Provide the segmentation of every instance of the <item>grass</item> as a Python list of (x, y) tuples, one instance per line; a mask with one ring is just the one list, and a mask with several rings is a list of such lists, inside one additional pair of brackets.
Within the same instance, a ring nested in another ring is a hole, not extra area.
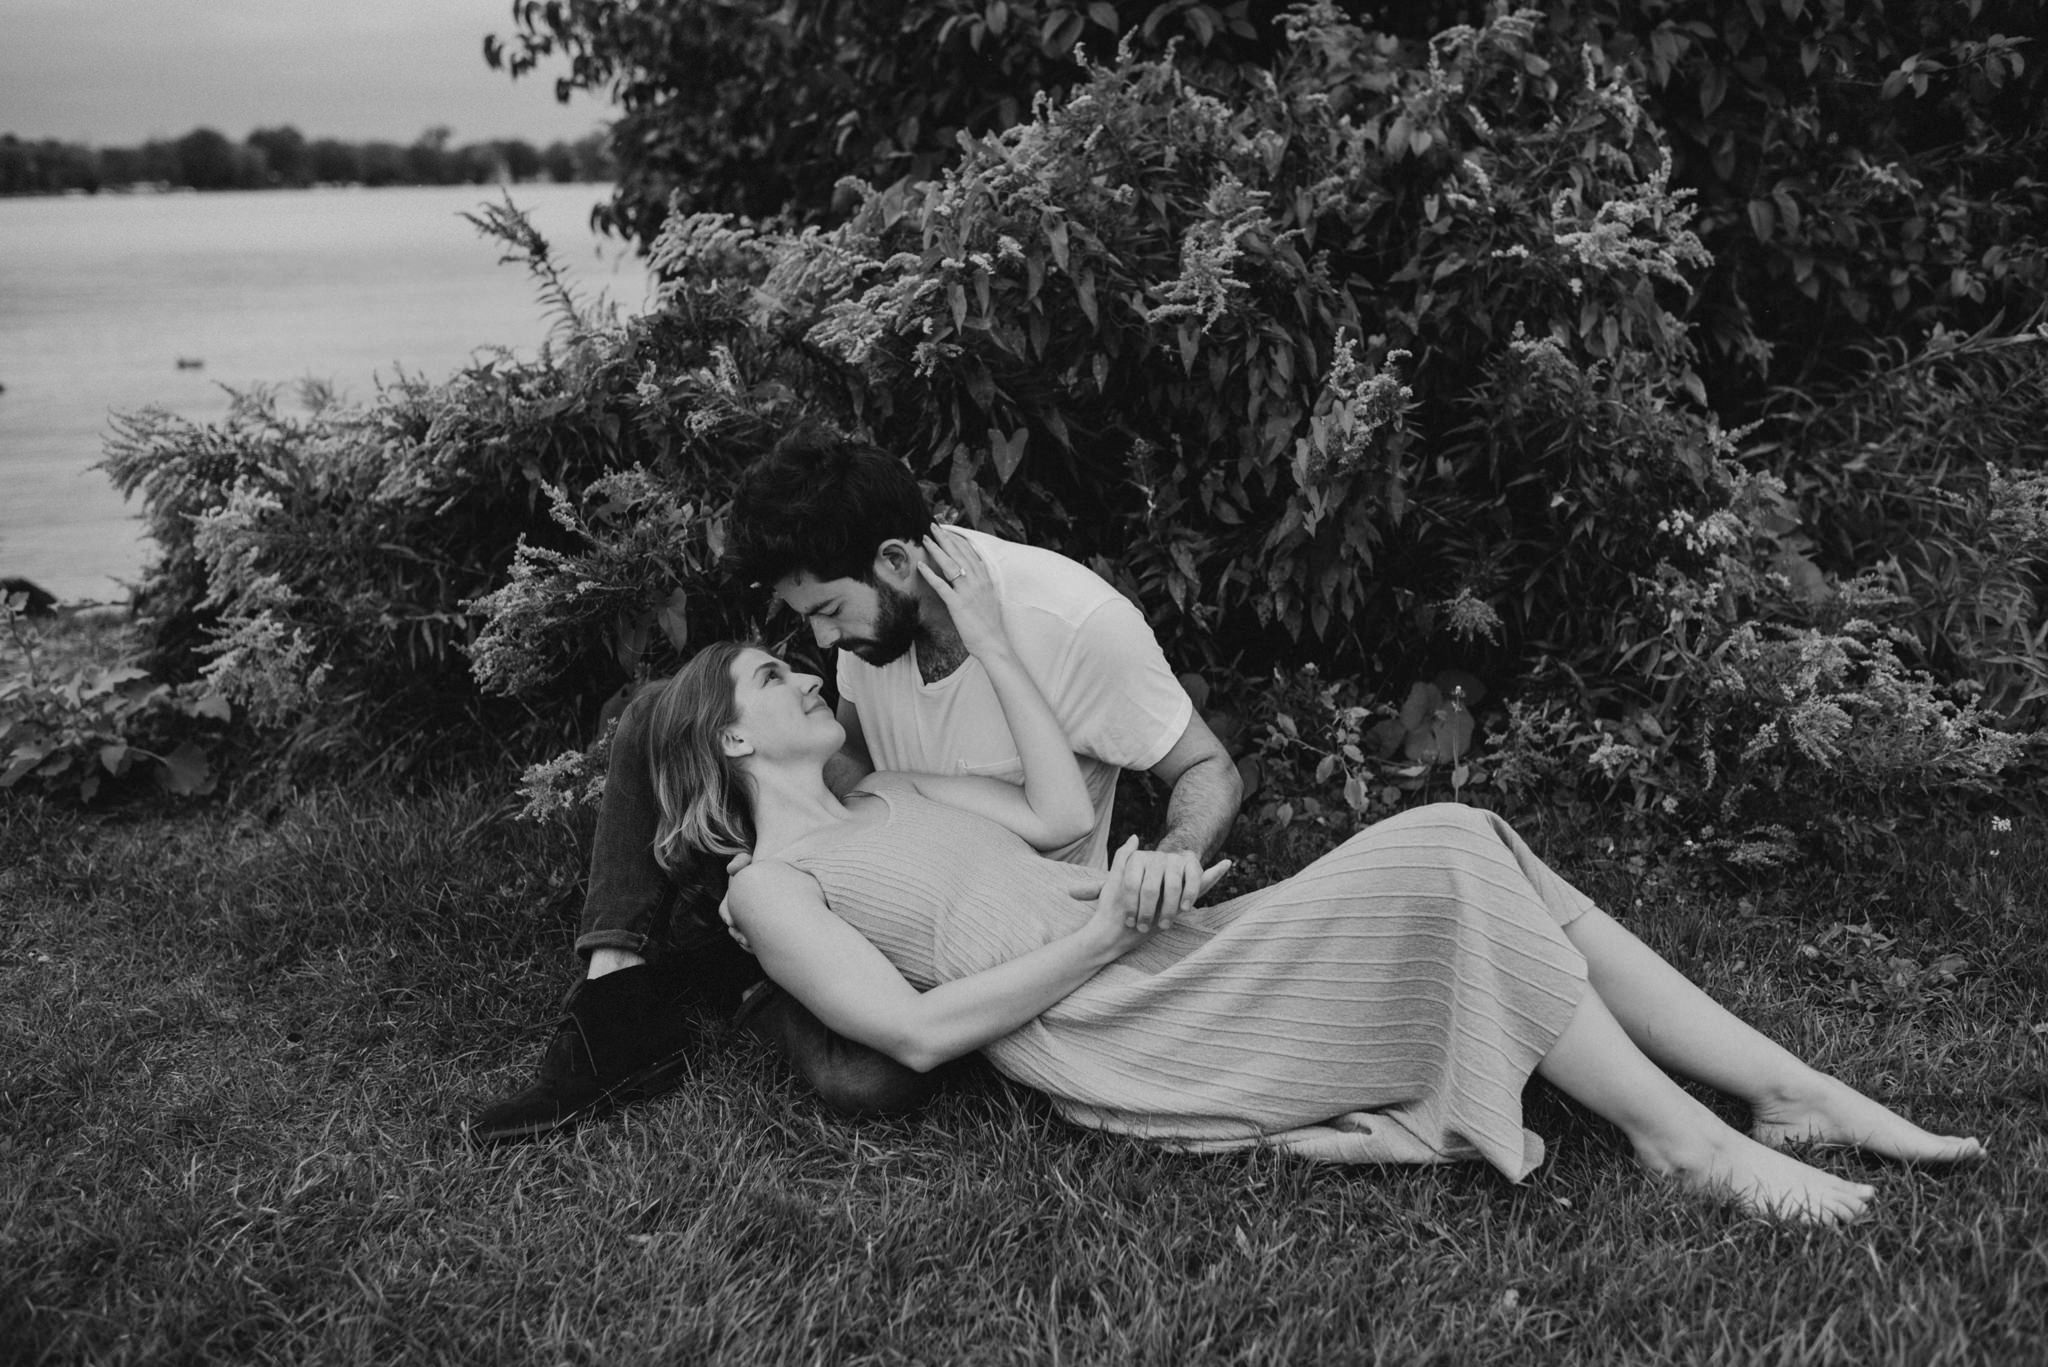
[(1067, 1127), (1034, 1097), (973, 1068), (917, 1118), (850, 1125), (823, 1114), (758, 1046), (707, 1021), (695, 1074), (678, 1093), (551, 1143), (476, 1153), (455, 1132), (461, 1115), (529, 1072), (569, 962), (583, 856), (568, 834), (517, 828), (489, 789), (418, 797), (329, 792), (300, 798), (267, 823), (226, 809), (90, 818), (14, 794), (0, 810), (0, 1357), (6, 1363), (1429, 1362), (2024, 1363), (2048, 1356), (2048, 938), (2037, 890), (2048, 883), (2048, 831), (1949, 833), (1888, 884), (1824, 874), (1742, 901), (1596, 859), (1566, 867), (1711, 991), (1778, 1038), (1932, 1126), (1984, 1135), (1995, 1161), (1946, 1177), (1827, 1157), (1881, 1186), (1877, 1217), (1843, 1233), (1777, 1228), (1661, 1188), (1636, 1171), (1614, 1132), (1535, 1087), (1529, 1123), (1551, 1141), (1551, 1160), (1519, 1188), (1479, 1166), (1344, 1170), (1254, 1154), (1191, 1158)]
[[(1885, 878), (1818, 872), (1747, 897), (1704, 891), (1663, 867), (1579, 840), (1567, 870), (1717, 996), (1773, 1035), (1934, 1128), (1983, 1134), (1995, 1161), (1948, 1177), (1826, 1158), (1882, 1186), (1877, 1218), (1844, 1233), (1775, 1228), (1659, 1187), (1636, 1171), (1615, 1133), (1535, 1086), (1529, 1123), (1551, 1141), (1551, 1160), (1519, 1188), (1479, 1166), (1343, 1170), (1256, 1154), (1193, 1158), (1067, 1127), (1038, 1099), (971, 1065), (924, 1114), (853, 1125), (825, 1115), (754, 1042), (705, 1020), (693, 1076), (676, 1094), (547, 1144), (476, 1153), (456, 1133), (460, 1117), (531, 1070), (569, 962), (584, 855), (572, 834), (516, 826), (496, 785), (400, 797), (365, 788), (302, 794), (259, 817), (229, 804), (85, 815), (15, 792), (0, 804), (0, 1363), (1233, 1362), (2035, 1362), (2048, 1355), (2048, 935), (2048, 829), (2037, 819), (1932, 832)], [(1280, 837), (1238, 841), (1236, 882), (1275, 877), (1331, 842), (1300, 826)], [(48, 638), (55, 666), (108, 661), (125, 648), (119, 624), (88, 622)]]

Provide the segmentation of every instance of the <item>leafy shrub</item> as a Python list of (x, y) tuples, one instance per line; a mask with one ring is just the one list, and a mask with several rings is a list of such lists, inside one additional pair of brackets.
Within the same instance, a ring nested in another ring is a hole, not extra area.
[(620, 111), (609, 132), (620, 169), (614, 198), (599, 220), (622, 234), (651, 244), (676, 197), (694, 208), (817, 223), (841, 205), (838, 183), (849, 174), (879, 185), (928, 179), (958, 156), (960, 138), (998, 131), (1027, 118), (1039, 93), (1061, 96), (1081, 77), (1080, 52), (1113, 52), (1122, 41), (1156, 54), (1175, 42), (1205, 69), (1224, 71), (1257, 62), (1268, 46), (1273, 25), (1250, 0), (1083, 0), (889, 0), (869, 4), (745, 3), (625, 6), (610, 0), (563, 0), (514, 6), (515, 35), (485, 40), (486, 60), (520, 78), (559, 60), (567, 69), (554, 82), (559, 100), (577, 91), (605, 94)]
[[(1730, 419), (1754, 417), (1774, 385), (1847, 379), (1858, 350), (1887, 335), (1922, 336), (1937, 323), (1972, 332), (1997, 316), (2028, 317), (2048, 286), (2041, 233), (2048, 189), (2040, 177), (2048, 67), (2031, 48), (2039, 23), (2031, 0), (1876, 6), (1832, 0), (1742, 0), (1714, 5), (1544, 0), (1545, 52), (1593, 47), (1631, 83), (1673, 154), (1672, 182), (1696, 197), (1696, 230), (1715, 259), (1687, 313), (1702, 335), (1713, 401)], [(613, 135), (623, 169), (609, 222), (647, 243), (676, 191), (690, 207), (820, 222), (843, 208), (837, 181), (848, 174), (881, 186), (931, 178), (954, 161), (959, 136), (987, 137), (1029, 119), (1039, 95), (1061, 102), (1085, 81), (1078, 48), (1102, 55), (1127, 42), (1149, 56), (1176, 42), (1182, 66), (1213, 90), (1242, 93), (1284, 62), (1300, 6), (1045, 0), (908, 0), (859, 7), (818, 2), (634, 8), (597, 0), (516, 7), (516, 38), (486, 45), (491, 62), (521, 74), (564, 60), (556, 93), (609, 91), (624, 110)], [(1391, 7), (1348, 0), (1314, 7), (1319, 20), (1347, 17), (1407, 44), (1498, 17), (1499, 7), (1476, 0), (1428, 0)]]
[(1979, 705), (1968, 683), (1945, 681), (1902, 660), (1894, 637), (1865, 614), (1893, 597), (1872, 579), (1805, 581), (1786, 572), (1779, 516), (1785, 497), (1775, 479), (1759, 475), (1742, 487), (1726, 512), (1704, 522), (1674, 520), (1671, 533), (1714, 561), (1714, 571), (1694, 578), (1667, 570), (1656, 590), (1664, 628), (1644, 645), (1636, 668), (1659, 688), (1617, 715), (1589, 717), (1537, 684), (1510, 708), (1491, 752), (1497, 782), (1512, 795), (1624, 797), (1629, 808), (1698, 836), (1707, 851), (1737, 868), (1773, 867), (1803, 855), (1855, 852), (1890, 830), (1909, 807), (1991, 788), (2030, 768), (2043, 738), (2013, 731)]
[(531, 731), (560, 739), (578, 732), (576, 699), (611, 690), (618, 679), (588, 659), (606, 643), (579, 641), (575, 660), (554, 660), (553, 685), (512, 706), (485, 706), (470, 674), (475, 615), (468, 602), (503, 582), (520, 538), (567, 544), (550, 516), (549, 488), (580, 489), (627, 462), (689, 459), (688, 433), (669, 427), (667, 390), (641, 390), (644, 372), (661, 368), (686, 389), (693, 352), (654, 322), (615, 328), (582, 311), (536, 234), (510, 209), (489, 209), (478, 221), (528, 265), (561, 314), (558, 343), (529, 364), (503, 354), (485, 357), (440, 385), (401, 375), (364, 408), (343, 407), (315, 388), (302, 415), (288, 413), (271, 390), (237, 394), (224, 421), (202, 426), (155, 410), (119, 418), (104, 465), (124, 492), (139, 496), (160, 554), (143, 581), (155, 668), (169, 677), (199, 675), (245, 706), (253, 723), (290, 732), (290, 754), (406, 766), (432, 754), (449, 763)]
[[(1690, 394), (1684, 330), (1660, 299), (1699, 258), (1681, 203), (1663, 185), (1663, 159), (1627, 88), (1565, 53), (1539, 54), (1534, 24), (1510, 19), (1406, 51), (1340, 21), (1324, 7), (1292, 20), (1290, 52), (1271, 85), (1232, 104), (1194, 89), (1170, 63), (1127, 58), (1027, 124), (976, 144), (940, 181), (868, 199), (843, 229), (756, 238), (768, 255), (766, 326), (796, 330), (842, 365), (847, 414), (931, 476), (969, 519), (1020, 532), (1101, 564), (1151, 603), (1170, 650), (1190, 662), (1240, 654), (1252, 665), (1306, 647), (1347, 668), (1423, 653), (1438, 605), (1463, 599), (1499, 611), (1470, 549), (1481, 540), (1510, 576), (1517, 548), (1565, 544), (1573, 591), (1609, 602), (1654, 565), (1650, 531), (1674, 500), (1704, 509), (1719, 496), (1711, 459), (1671, 464), (1628, 510), (1601, 506), (1635, 451), (1501, 480), (1501, 423), (1472, 411), (1475, 387), (1541, 341), (1626, 409), (1652, 410), (1686, 450), (1710, 444)], [(675, 222), (657, 253), (687, 280), (708, 273), (679, 245), (702, 221)], [(1510, 625), (1499, 659), (1511, 666), (1523, 646)], [(1604, 532), (1600, 544), (1568, 535), (1575, 519)], [(1543, 610), (1565, 606), (1545, 585), (1533, 591)]]
[(1780, 444), (1768, 453), (1796, 502), (1815, 562), (1836, 577), (1875, 576), (1891, 593), (1868, 609), (1873, 620), (1907, 633), (1914, 657), (1945, 679), (1976, 681), (1987, 710), (2026, 725), (2039, 724), (2048, 695), (2048, 616), (2037, 589), (2048, 558), (2048, 330), (2013, 333), (1937, 334), (1915, 352), (1898, 343), (1872, 353), (1861, 380), (1821, 399), (1788, 394)]
[(42, 629), (29, 617), (27, 592), (0, 593), (0, 626), (15, 658), (0, 679), (0, 791), (31, 784), (91, 802), (106, 785), (147, 774), (166, 792), (186, 797), (213, 792), (218, 776), (200, 737), (232, 719), (232, 710), (219, 694), (201, 684), (153, 681), (147, 671), (134, 666), (61, 662), (47, 658)]
[(2026, 317), (2041, 305), (2048, 286), (2048, 187), (2037, 175), (2048, 134), (2042, 115), (2048, 70), (2034, 44), (2040, 33), (2038, 7), (2020, 0), (1971, 0), (1957, 4), (1864, 5), (1835, 0), (1774, 0), (1689, 8), (1605, 0), (1559, 0), (1547, 8), (1637, 71), (1651, 111), (1672, 142), (1676, 181), (1695, 192), (1701, 236), (1720, 264), (1703, 283), (1696, 312), (1724, 411), (1753, 413), (1768, 391), (1753, 379), (1811, 387), (1853, 378), (1859, 350), (1886, 336), (1922, 337), (1938, 323), (1972, 332), (1998, 316)]
[[(1353, 24), (1328, 2), (1288, 10), (1268, 73), (1205, 90), (1172, 61), (1126, 53), (926, 182), (847, 188), (855, 209), (838, 227), (794, 230), (676, 208), (650, 249), (664, 284), (649, 314), (617, 322), (581, 310), (532, 232), (507, 211), (482, 223), (534, 269), (564, 317), (556, 346), (534, 364), (487, 360), (440, 386), (400, 382), (367, 409), (288, 421), (254, 395), (218, 431), (140, 419), (109, 459), (124, 488), (142, 490), (168, 550), (152, 588), (211, 658), (206, 671), (263, 718), (298, 727), (301, 747), (414, 755), (428, 729), (448, 743), (580, 739), (589, 705), (704, 638), (745, 629), (752, 603), (715, 573), (732, 474), (797, 419), (832, 421), (904, 454), (952, 515), (1089, 560), (1142, 602), (1172, 656), (1211, 675), (1290, 679), (1313, 660), (1323, 721), (1278, 710), (1246, 740), (1348, 817), (1442, 791), (1509, 801), (1536, 791), (1625, 797), (1636, 811), (1704, 823), (1768, 854), (1826, 794), (1990, 781), (2023, 748), (1928, 662), (1898, 654), (1856, 565), (1833, 566), (1801, 528), (1798, 489), (1750, 469), (1712, 415), (1682, 312), (1709, 263), (1662, 135), (1621, 64), (1525, 11), (1409, 43)], [(589, 772), (556, 765), (557, 786), (588, 788)], [(1470, 715), (1488, 685), (1506, 706)], [(1435, 679), (1471, 679), (1463, 702)]]
[(1348, 829), (1418, 801), (1452, 800), (1488, 804), (1499, 797), (1486, 767), (1472, 762), (1476, 737), (1472, 711), (1487, 695), (1483, 685), (1471, 676), (1449, 670), (1437, 680), (1415, 683), (1399, 707), (1378, 701), (1353, 678), (1325, 679), (1319, 667), (1309, 663), (1293, 671), (1278, 669), (1255, 687), (1238, 686), (1249, 698), (1251, 750), (1238, 761), (1254, 821), (1284, 830), (1298, 819)]

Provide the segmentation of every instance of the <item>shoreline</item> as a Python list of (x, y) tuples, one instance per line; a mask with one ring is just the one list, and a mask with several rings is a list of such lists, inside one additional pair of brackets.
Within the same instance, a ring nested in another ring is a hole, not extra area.
[(120, 197), (249, 194), (267, 194), (281, 192), (342, 192), (465, 188), (489, 190), (568, 186), (608, 186), (614, 182), (603, 179), (558, 180), (546, 177), (448, 181), (346, 181), (264, 185), (200, 187), (161, 181), (109, 183), (90, 187), (79, 186), (58, 189), (0, 190), (0, 201), (98, 198), (102, 196)]

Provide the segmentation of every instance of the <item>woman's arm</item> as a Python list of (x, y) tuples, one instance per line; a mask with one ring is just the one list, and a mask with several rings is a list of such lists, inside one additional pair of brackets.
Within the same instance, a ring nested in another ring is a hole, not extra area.
[(964, 648), (979, 661), (991, 682), (1016, 745), (1024, 773), (1023, 786), (977, 777), (913, 775), (916, 788), (928, 797), (978, 813), (1004, 825), (1041, 850), (1057, 849), (1081, 838), (1095, 828), (1095, 811), (1069, 740), (1046, 700), (1016, 655), (1004, 626), (1001, 607), (986, 566), (969, 541), (950, 528), (936, 527), (926, 540), (920, 572), (946, 607)]
[(1119, 851), (1090, 920), (1075, 931), (997, 966), (920, 992), (909, 984), (881, 952), (830, 910), (817, 883), (803, 872), (773, 859), (749, 866), (733, 878), (729, 895), (731, 910), (768, 975), (841, 1035), (874, 1048), (921, 1073), (1020, 1029), (1146, 937), (1126, 927), (1120, 868), (1136, 842)]

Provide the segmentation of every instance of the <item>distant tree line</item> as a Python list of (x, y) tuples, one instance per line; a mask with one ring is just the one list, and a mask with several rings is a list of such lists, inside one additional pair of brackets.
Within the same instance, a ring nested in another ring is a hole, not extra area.
[(51, 139), (31, 141), (0, 134), (0, 194), (15, 195), (128, 189), (143, 186), (185, 187), (199, 190), (297, 188), (323, 183), (376, 186), (496, 183), (502, 181), (605, 181), (613, 178), (614, 166), (605, 133), (599, 130), (572, 142), (556, 140), (542, 148), (520, 139), (482, 141), (455, 146), (447, 126), (430, 127), (409, 145), (378, 141), (355, 143), (330, 138), (308, 139), (294, 126), (255, 129), (239, 144), (213, 128), (201, 127), (173, 140), (152, 140), (139, 146), (99, 148)]

